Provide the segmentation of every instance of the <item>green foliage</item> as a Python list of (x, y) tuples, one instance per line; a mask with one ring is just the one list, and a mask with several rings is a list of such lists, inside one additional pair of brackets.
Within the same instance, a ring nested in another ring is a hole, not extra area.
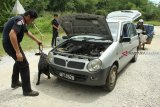
[(76, 11), (76, 9), (75, 5), (74, 0), (70, 0), (72, 1), (66, 3), (65, 7), (65, 11), (72, 11), (72, 12)]
[(95, 14), (100, 15), (106, 16), (107, 14), (108, 13), (104, 10), (97, 10), (96, 9)]
[(97, 9), (106, 9), (108, 6), (109, 1), (107, 0), (100, 0), (102, 1), (99, 0), (96, 5)]
[[(41, 32), (46, 33), (53, 31), (52, 30), (51, 25), (51, 21), (53, 18), (53, 16), (49, 13), (45, 12), (47, 13), (42, 13), (42, 16), (41, 16), (35, 20), (34, 24), (35, 22), (35, 24)], [(35, 27), (33, 26), (35, 25), (31, 25), (30, 27), (29, 25), (29, 28), (33, 33), (38, 34), (39, 33)]]
[(30, 9), (34, 9), (35, 10), (39, 13), (42, 11), (46, 10), (49, 3), (49, 0), (19, 0), (22, 1), (22, 5), (24, 6), (26, 10)]
[(97, 1), (96, 3), (96, 0), (86, 0), (85, 3), (85, 9), (87, 13), (94, 13), (96, 9), (95, 4), (96, 6)]
[[(159, 18), (160, 10), (160, 4), (157, 4), (159, 5), (153, 3), (148, 0), (19, 0), (25, 9), (26, 10), (31, 9), (35, 9), (39, 14), (39, 16), (44, 16), (44, 12), (49, 11), (49, 12), (68, 13), (68, 12), (73, 13), (90, 13), (95, 14), (106, 15), (110, 12), (118, 10), (127, 10), (131, 9), (138, 10), (142, 13), (142, 18), (147, 21), (154, 20), (160, 21), (160, 16)], [(1, 4), (0, 9), (0, 29), (2, 32), (2, 27), (7, 20), (12, 16), (11, 11), (13, 7), (16, 0), (0, 0)], [(37, 21), (38, 27), (42, 30), (46, 32), (49, 32), (50, 30), (49, 26), (50, 22), (42, 24), (41, 22), (45, 22), (45, 20), (44, 20), (40, 17)], [(51, 19), (52, 16), (50, 14), (46, 14), (47, 20)], [(34, 31), (35, 33), (37, 32), (35, 31)]]
[[(5, 53), (3, 48), (2, 45), (2, 38), (0, 38), (0, 58), (3, 54), (4, 56), (4, 52)], [(2, 35), (0, 32), (0, 37)]]
[(4, 2), (1, 0), (0, 1), (2, 3), (0, 7), (0, 31), (2, 31), (4, 23), (9, 19), (7, 18), (9, 18), (14, 15), (11, 14), (12, 8), (14, 5), (15, 0), (5, 0), (5, 2)]
[(148, 24), (150, 24), (156, 26), (160, 26), (160, 22), (158, 21), (146, 21), (143, 23)]
[(65, 11), (65, 7), (66, 3), (72, 1), (70, 0), (49, 0), (48, 10), (51, 11), (61, 11), (61, 12)]

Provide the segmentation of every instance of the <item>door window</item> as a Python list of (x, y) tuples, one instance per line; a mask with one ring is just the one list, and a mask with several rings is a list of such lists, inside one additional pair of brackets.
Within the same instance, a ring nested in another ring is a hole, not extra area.
[(123, 29), (122, 33), (123, 37), (132, 37), (136, 36), (137, 33), (135, 27), (132, 23), (127, 23), (123, 25)]
[(133, 37), (137, 35), (137, 33), (135, 27), (131, 22), (129, 25), (129, 30), (128, 28), (129, 32), (128, 30), (129, 34), (128, 33), (129, 37)]
[(129, 37), (129, 35), (127, 34), (129, 34), (128, 30), (129, 28), (129, 24), (125, 24), (123, 25), (123, 29), (122, 33), (123, 37)]

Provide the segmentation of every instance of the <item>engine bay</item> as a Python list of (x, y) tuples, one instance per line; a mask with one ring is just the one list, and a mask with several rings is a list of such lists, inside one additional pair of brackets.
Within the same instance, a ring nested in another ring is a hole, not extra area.
[(92, 57), (98, 57), (107, 49), (110, 44), (108, 43), (95, 42), (83, 41), (67, 41), (61, 44), (61, 45), (56, 48), (55, 48), (54, 52), (57, 53), (67, 53), (65, 54), (69, 53), (67, 54), (82, 55)]

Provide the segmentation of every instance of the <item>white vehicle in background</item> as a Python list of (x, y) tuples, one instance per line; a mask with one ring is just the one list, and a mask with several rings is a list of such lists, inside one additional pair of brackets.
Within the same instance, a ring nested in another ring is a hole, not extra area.
[(139, 42), (138, 33), (137, 35), (136, 29), (132, 21), (138, 18), (142, 14), (135, 10), (124, 10), (122, 11), (118, 11), (110, 13), (106, 18), (102, 16), (90, 14), (76, 14), (64, 16), (59, 19), (60, 23), (62, 27), (66, 33), (68, 38), (64, 40), (58, 39), (59, 43), (61, 40), (62, 42), (48, 53), (48, 60), (50, 68), (50, 72), (57, 77), (64, 80), (75, 83), (94, 86), (103, 86), (104, 89), (108, 91), (112, 91), (116, 85), (117, 75), (130, 61), (135, 62), (137, 59), (137, 54)]

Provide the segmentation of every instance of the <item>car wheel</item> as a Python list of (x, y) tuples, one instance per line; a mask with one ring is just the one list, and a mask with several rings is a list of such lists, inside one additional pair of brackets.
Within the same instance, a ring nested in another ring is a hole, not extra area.
[(131, 60), (131, 62), (136, 62), (138, 57), (138, 47), (136, 53), (134, 56)]
[(113, 90), (115, 86), (117, 79), (117, 66), (115, 65), (114, 64), (111, 68), (107, 77), (105, 85), (103, 86), (104, 90), (109, 92)]

